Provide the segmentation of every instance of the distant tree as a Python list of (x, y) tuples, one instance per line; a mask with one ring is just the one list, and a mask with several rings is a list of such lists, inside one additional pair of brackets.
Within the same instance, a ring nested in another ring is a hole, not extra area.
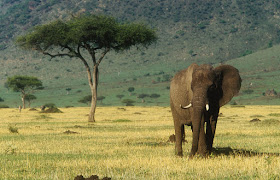
[(94, 123), (95, 119), (94, 116), (96, 108), (98, 79), (98, 68), (104, 57), (109, 51), (113, 50), (117, 52), (127, 50), (133, 46), (140, 47), (147, 47), (157, 40), (157, 37), (155, 31), (142, 24), (132, 23), (120, 23), (112, 17), (104, 16), (91, 15), (87, 16), (73, 17), (67, 21), (57, 20), (44, 25), (36, 26), (33, 31), (32, 31), (26, 35), (18, 37), (16, 43), (23, 48), (38, 51), (53, 58), (58, 57), (64, 57), (75, 58), (81, 60), (85, 67), (88, 77), (88, 81), (91, 91), (92, 98), (91, 101), (91, 107), (89, 115), (89, 121)]
[(67, 96), (69, 93), (69, 92), (73, 89), (69, 88), (64, 89), (67, 91)]
[(27, 94), (25, 97), (25, 98), (28, 102), (28, 106), (30, 109), (31, 101), (32, 101), (38, 98), (36, 96), (31, 94)]
[(82, 103), (87, 104), (89, 105), (92, 99), (92, 95), (86, 95), (88, 96), (84, 96), (82, 99), (81, 98), (78, 102)]
[(4, 102), (4, 99), (0, 97), (0, 102)]
[(129, 87), (128, 90), (130, 93), (129, 95), (131, 96), (131, 93), (136, 89), (133, 87)]
[(97, 100), (101, 102), (102, 105), (104, 103), (102, 102), (105, 98), (105, 96), (99, 96), (98, 95)]
[(169, 80), (173, 77), (172, 76), (168, 74), (164, 74), (166, 75), (163, 75), (163, 79), (162, 82), (166, 82), (171, 81)]
[(160, 97), (160, 95), (158, 94), (151, 94), (150, 97), (151, 98), (155, 99)]
[(15, 92), (21, 92), (21, 97), (23, 105), (24, 110), (25, 108), (25, 99), (27, 94), (31, 94), (32, 93), (36, 90), (40, 90), (43, 89), (43, 85), (41, 81), (36, 77), (26, 76), (15, 76), (11, 77), (8, 77), (7, 82), (6, 80), (8, 88), (10, 88)]
[(158, 94), (154, 94), (156, 93), (152, 94), (151, 93), (150, 98), (155, 99), (159, 98), (161, 96)]
[(127, 106), (135, 106), (132, 104), (136, 102), (130, 99), (125, 99), (121, 101), (123, 102), (121, 103), (123, 103)]
[(157, 82), (160, 82), (161, 80), (161, 78), (159, 77), (157, 77)]
[(147, 94), (139, 94), (137, 97), (141, 99), (142, 99), (142, 103), (144, 103), (146, 101), (143, 99), (150, 96)]
[(124, 96), (125, 95), (117, 95), (115, 96), (121, 100)]

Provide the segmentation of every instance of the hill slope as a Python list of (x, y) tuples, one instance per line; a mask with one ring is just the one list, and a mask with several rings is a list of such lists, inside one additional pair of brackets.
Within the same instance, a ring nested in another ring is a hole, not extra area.
[[(252, 94), (243, 95), (237, 98), (240, 103), (264, 103), (262, 94), (267, 88), (279, 88), (277, 84), (273, 84), (277, 74), (279, 58), (277, 51), (278, 46), (272, 47), (280, 41), (279, 15), (280, 11), (280, 2), (275, 0), (268, 0), (244, 1), (240, 0), (230, 1), (201, 1), (191, 0), (187, 2), (178, 0), (170, 1), (165, 0), (159, 1), (138, 0), (108, 1), (83, 1), (71, 0), (67, 1), (23, 0), (1, 0), (0, 5), (0, 62), (2, 69), (0, 73), (0, 97), (6, 99), (4, 103), (14, 106), (19, 104), (18, 96), (4, 88), (4, 83), (7, 77), (17, 74), (38, 76), (42, 80), (46, 87), (44, 91), (35, 93), (38, 98), (34, 105), (38, 105), (47, 102), (54, 102), (61, 106), (69, 105), (82, 106), (76, 101), (89, 93), (86, 77), (83, 66), (79, 61), (66, 59), (55, 59), (49, 62), (47, 57), (31, 52), (25, 52), (15, 47), (12, 41), (18, 35), (24, 33), (37, 24), (45, 23), (58, 18), (64, 19), (69, 17), (71, 13), (77, 14), (82, 13), (100, 13), (114, 16), (121, 21), (142, 21), (157, 29), (160, 38), (157, 44), (146, 50), (139, 51), (135, 50), (121, 54), (109, 53), (101, 66), (101, 74), (99, 94), (105, 96), (104, 105), (121, 105), (120, 101), (115, 95), (124, 94), (128, 98), (133, 99), (142, 105), (141, 101), (134, 96), (130, 97), (127, 88), (131, 86), (135, 87), (135, 94), (145, 93), (149, 94), (156, 93), (162, 95), (157, 100), (147, 98), (146, 105), (168, 105), (168, 79), (175, 74), (178, 70), (186, 67), (193, 62), (217, 64), (221, 62), (233, 64), (240, 68), (243, 80), (243, 88), (255, 88)], [(72, 89), (69, 94), (65, 91), (66, 87)], [(251, 67), (260, 68), (255, 72)], [(274, 98), (271, 103), (278, 103)], [(253, 86), (247, 87), (252, 82)], [(263, 65), (257, 65), (260, 61)], [(256, 101), (252, 102), (252, 96)]]

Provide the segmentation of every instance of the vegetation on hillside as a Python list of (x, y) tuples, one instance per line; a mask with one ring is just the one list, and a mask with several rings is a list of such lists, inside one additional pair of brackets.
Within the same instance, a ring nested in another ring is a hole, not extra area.
[[(34, 25), (42, 24), (59, 19), (64, 20), (80, 14), (104, 14), (116, 17), (118, 22), (131, 21), (144, 22), (158, 30), (159, 42), (144, 52), (138, 52), (133, 49), (128, 53), (117, 55), (111, 52), (99, 69), (101, 75), (100, 82), (104, 88), (99, 89), (106, 98), (102, 105), (106, 106), (123, 104), (116, 95), (121, 94), (125, 95), (124, 99), (131, 99), (135, 101), (135, 105), (161, 105), (165, 106), (169, 104), (168, 95), (169, 81), (163, 82), (167, 76), (171, 77), (178, 71), (186, 67), (193, 62), (214, 64), (221, 63), (227, 63), (236, 64), (240, 69), (245, 90), (248, 89), (247, 85), (253, 81), (252, 89), (255, 91), (250, 94), (239, 94), (242, 96), (236, 98), (238, 103), (275, 104), (280, 100), (275, 97), (263, 97), (262, 93), (269, 89), (275, 89), (279, 91), (280, 87), (276, 83), (279, 69), (277, 65), (279, 58), (278, 47), (280, 31), (279, 20), (279, 1), (273, 0), (267, 0), (243, 1), (239, 0), (233, 1), (224, 0), (218, 1), (182, 1), (176, 0), (171, 2), (166, 0), (160, 1), (136, 0), (112, 1), (81, 1), (71, 0), (63, 2), (56, 1), (6, 0), (0, 2), (0, 30), (0, 64), (2, 68), (0, 75), (0, 95), (9, 106), (18, 106), (19, 103), (11, 92), (6, 92), (3, 87), (6, 78), (20, 73), (24, 71), (26, 75), (39, 76), (46, 86), (45, 90), (35, 94), (39, 99), (32, 105), (37, 106), (49, 102), (56, 102), (60, 107), (69, 105), (82, 106), (78, 101), (82, 97), (90, 94), (85, 85), (84, 69), (80, 67), (80, 63), (63, 59), (52, 58), (53, 63), (49, 63), (47, 58), (35, 53), (26, 53), (13, 45), (13, 40), (17, 35), (29, 32)], [(138, 94), (145, 94), (160, 93), (159, 98), (141, 104), (141, 99), (137, 99)], [(127, 90), (131, 86), (135, 87), (135, 91), (129, 96)], [(65, 87), (73, 89), (66, 97)], [(227, 60), (239, 57), (236, 63)], [(263, 69), (256, 71), (251, 70), (259, 67)], [(262, 57), (258, 62), (253, 60)], [(24, 19), (24, 23), (19, 23), (21, 19)], [(25, 14), (25, 18), (21, 18)]]

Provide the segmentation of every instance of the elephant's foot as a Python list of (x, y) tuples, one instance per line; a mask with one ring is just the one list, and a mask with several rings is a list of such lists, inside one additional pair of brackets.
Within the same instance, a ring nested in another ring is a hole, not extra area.
[(178, 157), (183, 157), (183, 152), (181, 151), (176, 151), (175, 155), (180, 156)]
[(177, 153), (176, 155), (179, 157), (183, 157), (183, 153)]

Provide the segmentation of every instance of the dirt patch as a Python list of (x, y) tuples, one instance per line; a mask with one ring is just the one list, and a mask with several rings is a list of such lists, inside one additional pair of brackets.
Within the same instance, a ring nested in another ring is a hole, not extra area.
[(38, 111), (38, 110), (34, 108), (30, 108), (32, 109), (29, 109), (29, 111)]
[(53, 108), (49, 108), (45, 110), (42, 110), (41, 113), (64, 113), (62, 111), (55, 107), (51, 107)]
[(261, 120), (257, 118), (253, 118), (255, 119), (250, 120), (250, 122), (260, 122)]
[(68, 130), (62, 133), (67, 134), (77, 134), (79, 133), (74, 131)]
[(107, 177), (105, 177), (101, 179), (98, 179), (100, 178), (96, 175), (93, 175), (88, 178), (85, 178), (81, 175), (79, 175), (75, 177), (74, 180), (111, 180), (111, 178)]

